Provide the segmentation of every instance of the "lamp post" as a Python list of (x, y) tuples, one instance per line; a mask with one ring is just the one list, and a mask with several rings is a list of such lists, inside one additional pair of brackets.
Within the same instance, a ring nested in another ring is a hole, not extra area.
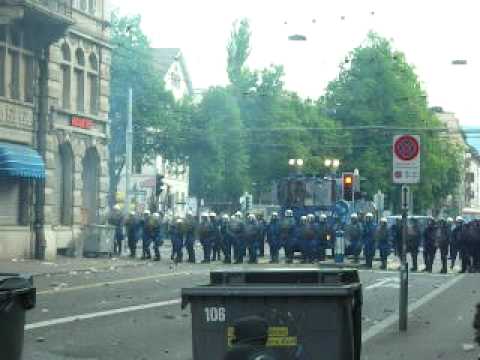
[(288, 165), (293, 168), (295, 168), (294, 169), (296, 173), (300, 173), (302, 168), (304, 164), (304, 160), (300, 158), (296, 159), (292, 159), (294, 158), (290, 159), (289, 158)]
[(335, 202), (336, 200), (336, 172), (340, 165), (340, 160), (338, 159), (334, 159), (326, 158), (324, 161), (324, 166), (330, 170), (330, 179), (332, 182), (332, 201)]

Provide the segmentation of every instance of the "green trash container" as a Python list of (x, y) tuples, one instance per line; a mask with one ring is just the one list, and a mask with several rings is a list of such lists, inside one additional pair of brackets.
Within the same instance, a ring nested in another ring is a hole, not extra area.
[(193, 360), (223, 359), (234, 343), (236, 335), (235, 325), (253, 317), (263, 319), (268, 325), (266, 349), (273, 354), (275, 359), (286, 360), (299, 359), (346, 360), (360, 360), (361, 346), (361, 327), (362, 289), (357, 270), (341, 268), (330, 269), (308, 268), (266, 269), (215, 271), (210, 273), (210, 285), (182, 289), (182, 309), (190, 304), (192, 316), (192, 330)]
[(0, 350), (2, 360), (20, 360), (22, 356), (24, 337), (24, 333), (25, 317), (26, 311), (35, 307), (36, 299), (36, 290), (33, 286), (33, 278), (29, 275), (12, 274), (0, 273)]

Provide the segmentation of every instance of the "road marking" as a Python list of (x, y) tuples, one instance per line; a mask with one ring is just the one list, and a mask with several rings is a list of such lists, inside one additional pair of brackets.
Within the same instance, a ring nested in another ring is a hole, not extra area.
[(181, 299), (174, 299), (165, 301), (127, 307), (92, 313), (71, 316), (49, 320), (33, 323), (25, 325), (25, 331), (48, 327), (80, 321), (90, 319), (114, 315), (118, 314), (138, 311), (142, 310), (162, 307), (179, 304), (181, 303)]
[[(408, 314), (413, 312), (436, 297), (440, 295), (466, 276), (461, 275), (454, 277), (450, 280), (418, 300), (412, 304), (408, 304)], [(398, 321), (398, 312), (389, 316), (375, 325), (374, 325), (364, 332), (362, 336), (362, 343), (368, 342), (368, 341), (394, 324)]]
[(48, 295), (74, 291), (96, 288), (113, 285), (123, 284), (144, 281), (161, 278), (168, 277), (188, 275), (196, 275), (201, 274), (208, 273), (208, 271), (192, 271), (188, 272), (167, 273), (140, 277), (123, 279), (97, 283), (68, 287), (45, 290), (41, 291), (37, 291), (36, 295)]

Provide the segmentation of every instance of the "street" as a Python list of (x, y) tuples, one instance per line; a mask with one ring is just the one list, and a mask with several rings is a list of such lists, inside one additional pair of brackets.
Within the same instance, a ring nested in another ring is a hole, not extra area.
[[(102, 271), (87, 271), (36, 277), (35, 282), (38, 296), (36, 308), (27, 314), (24, 355), (24, 360), (74, 359), (83, 360), (106, 359), (130, 360), (169, 359), (191, 359), (191, 322), (190, 309), (180, 310), (180, 288), (208, 283), (208, 273), (210, 269), (223, 267), (223, 265), (193, 265), (181, 264), (176, 267), (164, 261), (136, 267), (114, 268)], [(364, 291), (363, 324), (364, 358), (369, 360), (368, 343), (396, 325), (399, 285), (397, 271), (359, 270)], [(448, 302), (453, 303), (458, 293), (449, 291), (453, 287), (470, 292), (475, 273), (471, 275), (414, 273), (410, 275), (409, 294), (409, 307), (413, 311), (427, 307), (430, 301), (448, 296)], [(471, 319), (464, 319), (465, 333), (471, 328)], [(455, 350), (460, 355), (465, 354), (460, 345)], [(260, 264), (247, 266), (267, 267), (272, 265)]]

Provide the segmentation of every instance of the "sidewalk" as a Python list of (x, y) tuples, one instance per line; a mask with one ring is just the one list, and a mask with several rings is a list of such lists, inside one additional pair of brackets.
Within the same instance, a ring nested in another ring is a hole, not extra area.
[(480, 347), (474, 343), (474, 330), (472, 326), (476, 303), (480, 302), (480, 277), (475, 274), (468, 274), (455, 283), (430, 301), (420, 306), (409, 315), (408, 332), (400, 334), (398, 330), (398, 321), (384, 331), (368, 340), (363, 344), (362, 353), (362, 360), (410, 360), (423, 359), (468, 360), (478, 360), (480, 355)]

